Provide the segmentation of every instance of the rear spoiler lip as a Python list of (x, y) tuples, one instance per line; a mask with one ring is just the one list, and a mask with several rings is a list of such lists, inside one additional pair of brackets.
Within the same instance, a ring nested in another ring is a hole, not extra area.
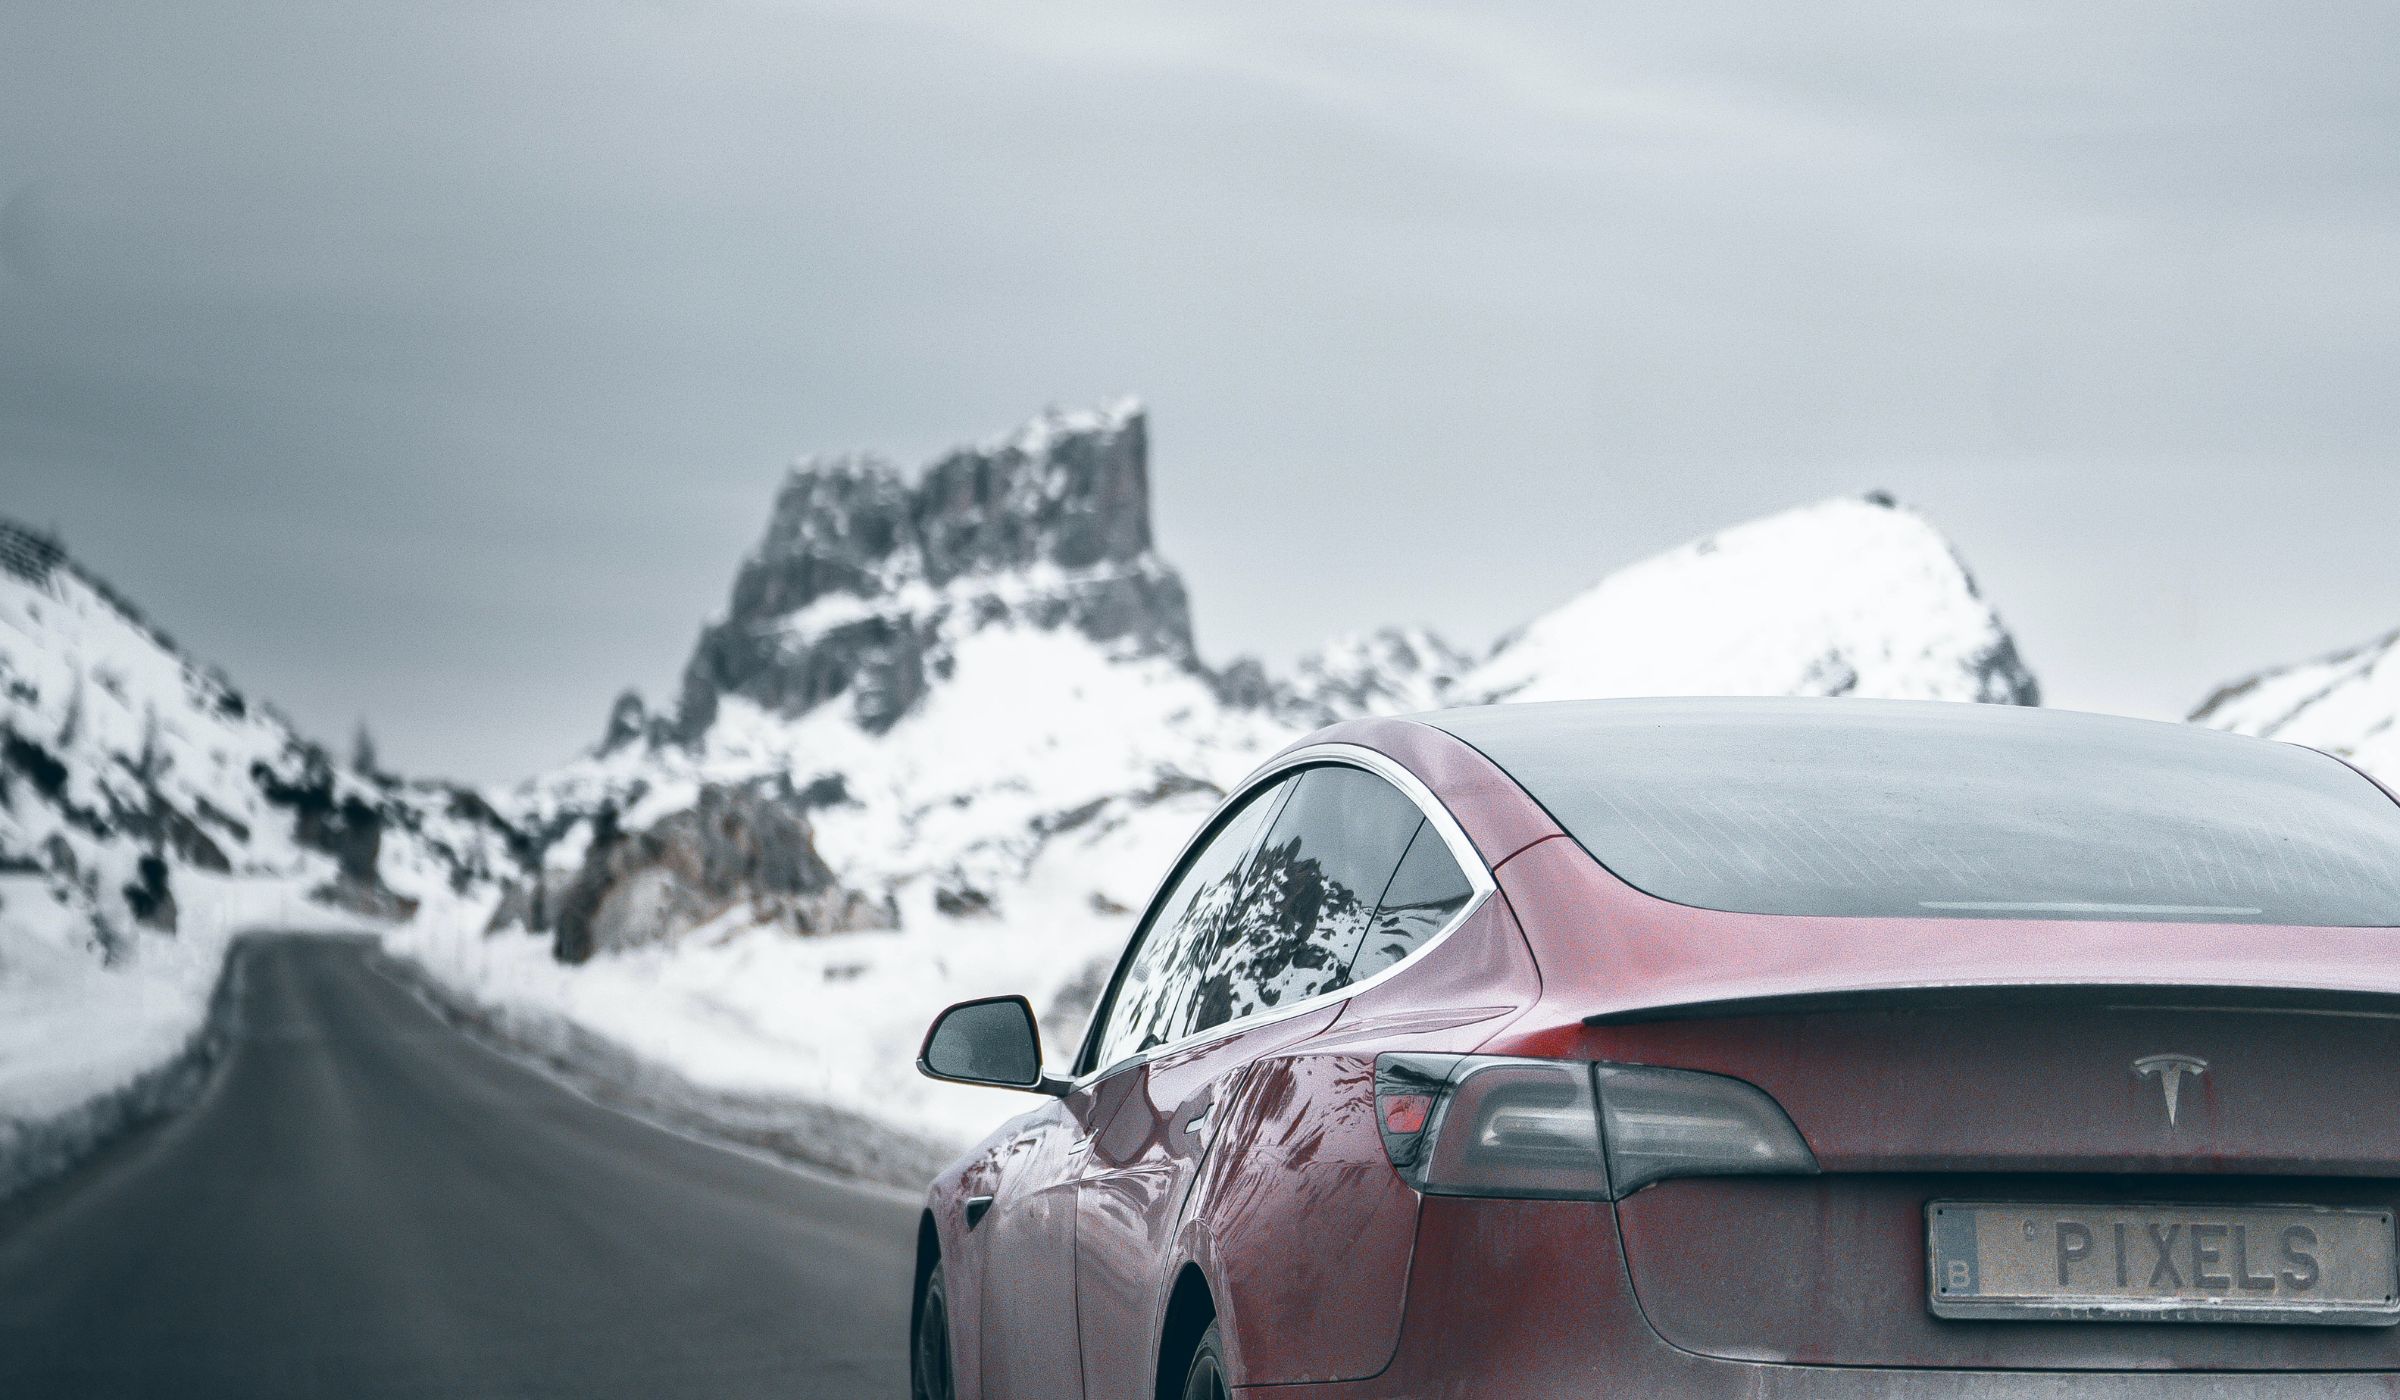
[(1776, 991), (1742, 991), (1594, 1012), (1581, 1018), (1582, 1026), (1601, 1027), (1684, 1020), (1885, 1010), (1967, 1009), (2035, 1004), (2105, 1008), (2134, 1007), (2400, 1018), (2400, 988), (2330, 987), (2320, 984), (2208, 981), (2177, 982), (2154, 980), (2033, 980), (2029, 981), (1908, 983), (1842, 987), (1809, 987)]

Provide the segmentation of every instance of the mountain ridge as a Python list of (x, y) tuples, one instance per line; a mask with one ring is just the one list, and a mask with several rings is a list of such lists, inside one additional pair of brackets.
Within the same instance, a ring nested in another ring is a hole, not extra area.
[(2319, 748), (2354, 764), (2388, 785), (2400, 784), (2400, 628), (2363, 642), (2294, 663), (2263, 668), (2217, 686), (2188, 716), (2189, 722), (2251, 736), (2284, 740)]

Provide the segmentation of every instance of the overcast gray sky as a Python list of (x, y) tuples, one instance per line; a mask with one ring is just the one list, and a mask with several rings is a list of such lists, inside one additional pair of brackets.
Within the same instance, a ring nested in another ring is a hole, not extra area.
[(1151, 405), (1161, 539), (1192, 581), (1204, 650), (1286, 656), (1341, 628), (1422, 619), (1476, 645), (1635, 558), (1738, 519), (1833, 493), (1888, 487), (1950, 532), (2060, 704), (2178, 714), (2225, 676), (2400, 626), (2400, 82), (2400, 11), (2384, 3), (1858, 4), (947, 4), (757, 0), (0, 2), (0, 511), (50, 525), (189, 645), (330, 738), (364, 715), (403, 768), (514, 777), (590, 741), (616, 688), (668, 692), (703, 615), (718, 608), (784, 464), (802, 452), (871, 446), (911, 460), (1058, 405), (1139, 392)]

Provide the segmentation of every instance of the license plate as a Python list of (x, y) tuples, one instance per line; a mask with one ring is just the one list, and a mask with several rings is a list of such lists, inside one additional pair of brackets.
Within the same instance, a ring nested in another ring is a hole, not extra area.
[(2389, 1210), (2294, 1206), (2197, 1206), (1934, 1202), (1928, 1204), (1929, 1307), (1936, 1316), (1967, 1319), (2217, 1322), (2387, 1326), (2400, 1321), (2400, 1292), (2396, 1292), (2393, 1212)]

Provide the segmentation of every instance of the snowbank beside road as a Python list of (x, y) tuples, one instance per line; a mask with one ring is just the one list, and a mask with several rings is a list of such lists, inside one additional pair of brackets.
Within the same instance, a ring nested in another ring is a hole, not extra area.
[(934, 910), (929, 894), (902, 903), (901, 931), (794, 937), (780, 925), (752, 922), (741, 908), (670, 943), (614, 951), (572, 967), (554, 960), (548, 937), (509, 930), (487, 936), (476, 922), (421, 920), (388, 933), (385, 946), (431, 976), (447, 994), (500, 1017), (555, 1017), (712, 1092), (824, 1105), (860, 1114), (906, 1133), (960, 1145), (1034, 1103), (1024, 1095), (935, 1083), (915, 1073), (914, 1056), (933, 1015), (951, 1002), (981, 995), (1023, 993), (1045, 1012), (1045, 1049), (1054, 1066), (1071, 1057), (1098, 980), (1124, 944), (1136, 910), (1184, 840), (1216, 801), (1211, 793), (1195, 792), (1094, 820), (1084, 829), (1051, 839), (994, 917), (948, 917)]
[[(142, 934), (127, 942), (113, 966), (92, 958), (80, 944), (86, 933), (71, 909), (49, 903), (41, 880), (19, 876), (0, 881), (10, 921), (0, 960), (0, 1200), (71, 1167), (129, 1128), (177, 1108), (196, 1093), (224, 1039), (232, 952), (245, 930), (296, 926), (365, 933), (375, 926), (321, 909), (307, 901), (302, 881), (194, 880), (187, 888), (191, 909), (178, 935)], [(59, 908), (55, 929), (42, 927), (41, 910)]]
[[(503, 1043), (550, 1061), (579, 1053), (560, 1026), (575, 1028), (641, 1063), (661, 1067), (707, 1093), (846, 1108), (905, 1131), (962, 1143), (1028, 1103), (1010, 1095), (936, 1085), (915, 1075), (912, 1060), (925, 1025), (957, 986), (1006, 982), (1006, 974), (960, 977), (922, 937), (849, 933), (801, 942), (772, 927), (712, 928), (691, 945), (624, 950), (572, 967), (554, 961), (547, 938), (510, 932), (486, 938), (474, 930), (408, 930), (386, 944), (435, 983), (444, 998), (468, 1010)], [(624, 1066), (589, 1066), (597, 1079), (627, 1080)]]

